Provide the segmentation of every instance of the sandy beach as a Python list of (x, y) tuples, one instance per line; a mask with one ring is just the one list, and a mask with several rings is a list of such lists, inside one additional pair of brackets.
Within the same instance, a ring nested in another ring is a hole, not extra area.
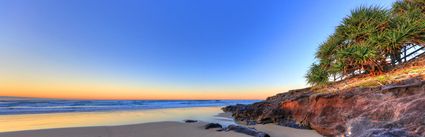
[[(89, 112), (73, 113), (30, 114), (22, 115), (4, 115), (0, 116), (0, 137), (248, 137), (250, 136), (232, 131), (224, 131), (220, 132), (215, 129), (205, 129), (205, 125), (209, 123), (219, 123), (224, 126), (236, 124), (228, 113), (222, 113), (219, 107), (197, 107), (193, 108), (183, 108), (161, 109), (134, 111)], [(273, 137), (320, 137), (319, 134), (312, 130), (306, 130), (290, 128), (271, 124), (250, 126), (268, 134)], [(190, 119), (199, 120), (199, 122), (191, 123), (184, 123), (184, 119)]]
[[(134, 125), (112, 126), (85, 127), (71, 128), (64, 128), (52, 129), (9, 132), (0, 133), (0, 137), (251, 137), (244, 134), (231, 131), (226, 132), (224, 131), (220, 132), (215, 129), (210, 129), (208, 130), (204, 129), (205, 122), (188, 123), (167, 121), (168, 122), (158, 122), (139, 124)], [(289, 128), (270, 124), (266, 125), (259, 125), (253, 126), (258, 130), (268, 133), (271, 137), (319, 137), (321, 136), (312, 130), (305, 130)]]

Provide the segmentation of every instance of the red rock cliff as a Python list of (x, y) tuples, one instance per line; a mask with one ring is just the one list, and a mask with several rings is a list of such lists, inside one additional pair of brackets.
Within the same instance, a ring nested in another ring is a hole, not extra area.
[(366, 87), (354, 87), (347, 89), (330, 92), (316, 92), (310, 88), (294, 90), (276, 95), (268, 98), (264, 101), (248, 105), (242, 105), (230, 106), (223, 108), (224, 111), (233, 112), (233, 116), (238, 120), (247, 122), (247, 124), (263, 123), (275, 123), (280, 125), (298, 128), (310, 128), (315, 130), (325, 136), (375, 137), (425, 137), (425, 82), (422, 74), (414, 77), (409, 77), (401, 81), (394, 83), (380, 86)]

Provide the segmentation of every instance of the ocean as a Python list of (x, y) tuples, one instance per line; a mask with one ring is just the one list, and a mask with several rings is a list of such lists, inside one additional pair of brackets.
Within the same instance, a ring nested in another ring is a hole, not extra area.
[(140, 110), (154, 109), (177, 108), (204, 107), (220, 107), (229, 105), (240, 104), (251, 104), (260, 100), (63, 100), (41, 99), (0, 99), (0, 115), (30, 114), (56, 113), (71, 112), (89, 112), (112, 111), (117, 111)]

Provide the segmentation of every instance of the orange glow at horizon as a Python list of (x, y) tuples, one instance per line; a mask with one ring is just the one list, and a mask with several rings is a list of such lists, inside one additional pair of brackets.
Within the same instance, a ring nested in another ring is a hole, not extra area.
[(84, 73), (79, 73), (78, 75), (71, 73), (54, 73), (56, 72), (40, 73), (29, 72), (25, 73), (14, 73), (4, 74), (0, 79), (0, 96), (34, 97), (41, 98), (79, 99), (110, 99), (114, 100), (123, 99), (147, 99), (152, 100), (169, 99), (173, 100), (182, 99), (259, 99), (261, 100), (278, 93), (284, 92), (294, 87), (271, 87), (230, 85), (224, 86), (215, 86), (195, 85), (185, 86), (166, 83), (153, 83), (145, 80), (134, 80), (123, 77), (103, 76)]
[(256, 90), (248, 91), (233, 92), (225, 91), (207, 91), (203, 92), (185, 91), (176, 91), (176, 90), (168, 92), (159, 90), (151, 91), (153, 90), (145, 90), (141, 89), (136, 91), (128, 90), (123, 89), (123, 90), (94, 89), (88, 90), (68, 90), (52, 88), (51, 89), (45, 88), (37, 88), (39, 89), (31, 88), (15, 88), (13, 89), (9, 87), (8, 88), (0, 87), (0, 88), (5, 91), (1, 92), (1, 96), (11, 96), (26, 97), (49, 98), (74, 99), (264, 99), (277, 93), (272, 91), (254, 91)]
[(69, 83), (65, 84), (63, 83), (43, 82), (21, 83), (3, 82), (0, 85), (0, 96), (34, 97), (41, 98), (50, 98), (73, 99), (127, 99), (264, 99), (277, 93), (286, 91), (286, 88), (268, 88), (231, 88), (190, 88), (162, 87), (151, 87), (147, 86), (143, 87), (139, 87), (131, 85), (124, 85), (105, 83), (106, 84), (92, 83)]

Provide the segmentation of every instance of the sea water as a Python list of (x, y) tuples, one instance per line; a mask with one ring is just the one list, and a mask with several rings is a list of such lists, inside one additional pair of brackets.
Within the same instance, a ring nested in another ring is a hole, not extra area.
[(30, 130), (58, 128), (78, 127), (99, 126), (110, 126), (136, 124), (153, 122), (170, 121), (182, 122), (187, 119), (198, 120), (206, 122), (220, 123), (225, 126), (232, 124), (236, 124), (233, 118), (217, 115), (222, 112), (220, 108), (227, 105), (242, 104), (250, 104), (258, 100), (61, 100), (39, 99), (4, 99), (0, 101), (0, 132), (4, 132)]
[(33, 114), (46, 113), (69, 112), (85, 112), (102, 111), (135, 110), (155, 109), (174, 108), (201, 107), (216, 107), (238, 104), (250, 104), (259, 100), (62, 100), (40, 99), (19, 99), (15, 100), (11, 99), (0, 100), (0, 115), (21, 114)]

